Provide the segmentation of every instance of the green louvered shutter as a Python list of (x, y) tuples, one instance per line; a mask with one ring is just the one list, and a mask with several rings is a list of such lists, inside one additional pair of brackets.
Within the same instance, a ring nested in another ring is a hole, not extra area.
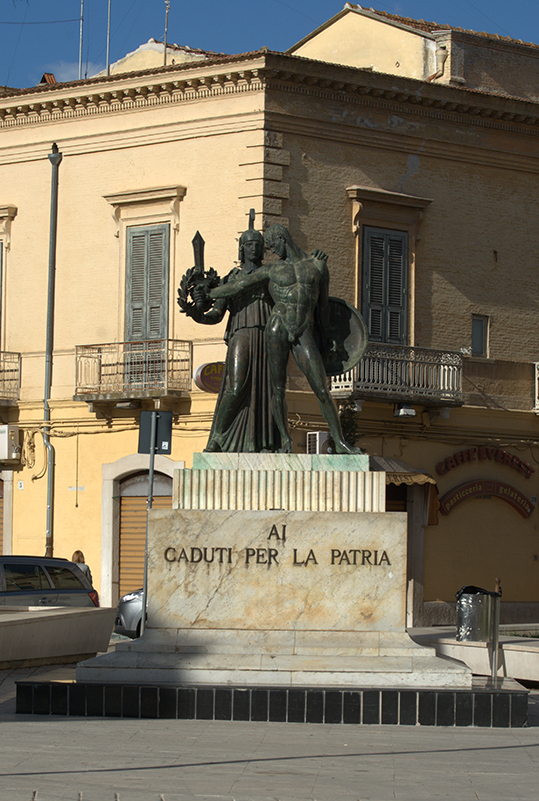
[(129, 344), (125, 346), (125, 383), (134, 388), (145, 390), (163, 388), (166, 380), (166, 342), (168, 331), (169, 225), (156, 225), (145, 227), (128, 227), (127, 232), (126, 300), (126, 339)]
[(130, 342), (144, 340), (166, 339), (168, 330), (168, 284), (169, 262), (169, 225), (157, 225), (145, 227), (128, 227), (127, 232), (126, 299), (126, 340)]
[(362, 312), (368, 327), (370, 341), (400, 344), (406, 344), (407, 252), (407, 233), (367, 227), (364, 229), (363, 262), (363, 301)]

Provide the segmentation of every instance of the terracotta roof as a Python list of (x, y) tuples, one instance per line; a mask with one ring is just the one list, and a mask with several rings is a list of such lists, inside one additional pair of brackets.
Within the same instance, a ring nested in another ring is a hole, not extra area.
[[(485, 32), (479, 32), (469, 29), (422, 20), (417, 20), (407, 17), (403, 17), (383, 11), (371, 8), (365, 9), (381, 17), (430, 33), (448, 30), (456, 31), (499, 41), (523, 45), (535, 48), (539, 47), (537, 44), (515, 39), (509, 36), (499, 36), (501, 35)], [(356, 8), (360, 9), (363, 7), (347, 3), (352, 9)]]
[[(156, 67), (144, 70), (130, 71), (111, 75), (57, 83), (55, 85), (41, 84), (23, 89), (6, 87), (4, 96), (17, 96), (44, 92), (66, 88), (90, 86), (94, 84), (113, 83), (117, 81), (156, 74), (168, 73), (172, 75), (175, 73), (205, 66), (210, 66), (228, 62), (232, 63), (272, 52), (265, 47), (259, 50), (235, 55), (215, 54), (206, 61), (194, 61), (179, 64)], [(283, 55), (279, 51), (278, 55)]]
[[(208, 94), (208, 78), (217, 85), (217, 94), (224, 93), (221, 83), (254, 82), (261, 87), (260, 79), (269, 81), (269, 89), (278, 89), (281, 84), (296, 84), (304, 89), (306, 83), (316, 91), (316, 87), (356, 97), (369, 95), (399, 104), (412, 104), (416, 110), (425, 107), (425, 113), (431, 106), (435, 114), (440, 110), (461, 115), (471, 115), (475, 124), (483, 125), (497, 125), (509, 122), (539, 128), (539, 103), (525, 98), (504, 96), (459, 86), (435, 85), (415, 79), (374, 72), (370, 70), (344, 66), (276, 52), (265, 49), (251, 53), (217, 58), (204, 62), (149, 69), (136, 74), (133, 81), (133, 73), (42, 87), (19, 91), (1, 97), (0, 127), (11, 126), (15, 118), (18, 124), (30, 124), (45, 115), (44, 122), (54, 122), (64, 117), (65, 106), (71, 117), (72, 99), (81, 104), (81, 114), (109, 111), (120, 95), (119, 111), (123, 109), (123, 101), (128, 94), (127, 111), (133, 109), (131, 91), (136, 97), (136, 107), (148, 106), (153, 102), (147, 95), (169, 95), (172, 89), (175, 101), (192, 100), (202, 88), (204, 97), (213, 96), (213, 89)], [(58, 95), (57, 114), (51, 115), (51, 107), (56, 104), (56, 98), (50, 103), (47, 94), (54, 89)], [(35, 95), (30, 106), (24, 104), (33, 91)], [(193, 71), (203, 77), (189, 81)]]
[[(4, 94), (0, 86), (0, 98), (4, 104), (12, 98), (23, 98), (31, 94), (43, 95), (51, 91), (71, 90), (70, 94), (74, 96), (83, 95), (91, 96), (96, 86), (96, 94), (109, 95), (114, 91), (116, 84), (132, 79), (140, 79), (141, 84), (151, 83), (152, 76), (159, 76), (156, 84), (164, 88), (168, 81), (180, 80), (192, 70), (214, 68), (233, 73), (233, 65), (257, 60), (262, 56), (270, 57), (267, 65), (276, 80), (293, 81), (296, 71), (300, 82), (303, 73), (300, 64), (310, 65), (306, 68), (315, 73), (321, 68), (324, 72), (330, 67), (334, 78), (333, 83), (343, 87), (354, 85), (353, 76), (357, 76), (363, 88), (362, 93), (369, 94), (367, 83), (376, 95), (380, 95), (380, 83), (386, 85), (381, 94), (389, 100), (400, 98), (404, 102), (410, 99), (412, 103), (443, 108), (448, 107), (451, 111), (460, 106), (459, 111), (467, 113), (467, 104), (458, 99), (458, 95), (470, 97), (470, 108), (477, 109), (481, 98), (490, 98), (519, 105), (538, 106), (537, 102), (526, 98), (502, 95), (497, 93), (460, 86), (425, 84), (423, 80), (395, 76), (365, 69), (323, 62), (300, 56), (270, 50), (265, 47), (257, 51), (229, 56), (220, 55), (206, 61), (185, 63), (102, 77), (61, 83), (51, 86), (44, 84), (22, 90), (6, 87)], [(529, 113), (511, 109), (502, 113), (502, 119), (512, 119)], [(320, 83), (327, 87), (328, 77), (324, 74), (320, 76)], [(395, 89), (396, 79), (402, 87), (402, 91)], [(533, 113), (533, 125), (539, 121)], [(362, 77), (368, 75), (368, 82)], [(419, 101), (419, 89), (422, 94)], [(43, 97), (42, 104), (47, 102)]]

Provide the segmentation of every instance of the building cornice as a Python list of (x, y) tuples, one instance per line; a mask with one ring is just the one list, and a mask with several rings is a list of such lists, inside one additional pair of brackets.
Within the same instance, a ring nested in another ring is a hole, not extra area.
[[(268, 129), (298, 135), (302, 135), (320, 138), (340, 144), (346, 143), (412, 155), (417, 154), (418, 142), (417, 136), (404, 133), (395, 136), (395, 131), (359, 126), (351, 122), (347, 124), (340, 121), (325, 121), (322, 127), (319, 120), (268, 111), (265, 115)], [(533, 174), (539, 174), (539, 156), (516, 152), (490, 146), (486, 148), (479, 145), (467, 144), (465, 148), (458, 142), (451, 142), (447, 138), (421, 137), (421, 155), (448, 161), (452, 160), (462, 164), (480, 165)], [(539, 127), (536, 131), (526, 128), (520, 129), (513, 125), (510, 130), (522, 133), (539, 135)], [(394, 107), (389, 104), (376, 103), (377, 109), (382, 108), (386, 111), (395, 112)], [(438, 114), (435, 119), (449, 119), (444, 115)], [(505, 125), (501, 123), (495, 127), (503, 129)], [(481, 124), (481, 121), (474, 120), (472, 124)]]
[(23, 125), (39, 125), (110, 113), (118, 114), (154, 108), (160, 105), (200, 101), (220, 96), (268, 90), (305, 94), (325, 99), (345, 101), (352, 98), (364, 104), (386, 102), (403, 111), (428, 116), (450, 115), (445, 119), (510, 130), (539, 134), (539, 103), (457, 87), (430, 83), (268, 51), (145, 71), (49, 87), (44, 91), (35, 89), (0, 98), (0, 130)]
[[(316, 93), (324, 92), (324, 97), (337, 99), (345, 96), (359, 98), (367, 102), (389, 102), (393, 105), (426, 116), (447, 113), (456, 119), (479, 119), (481, 124), (490, 123), (515, 123), (531, 127), (539, 125), (539, 103), (519, 98), (498, 95), (466, 88), (425, 82), (410, 78), (403, 78), (392, 75), (310, 60), (297, 56), (286, 56), (273, 53), (275, 57), (270, 60), (264, 73), (267, 88), (296, 85), (298, 91)], [(303, 70), (298, 62), (303, 62)]]
[(436, 40), (451, 38), (452, 41), (465, 43), (475, 47), (492, 51), (522, 55), (524, 53), (526, 58), (531, 58), (535, 59), (539, 58), (539, 46), (521, 41), (501, 37), (499, 38), (490, 38), (468, 31), (456, 29), (441, 29), (433, 32), (432, 36)]

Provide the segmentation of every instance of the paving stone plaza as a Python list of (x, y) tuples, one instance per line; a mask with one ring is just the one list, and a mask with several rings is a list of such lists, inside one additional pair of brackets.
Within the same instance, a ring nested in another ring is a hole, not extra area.
[(536, 801), (539, 764), (539, 690), (531, 691), (527, 727), (502, 729), (413, 726), (362, 726), (240, 722), (58, 717), (15, 714), (15, 682), (74, 679), (74, 666), (17, 669), (0, 671), (0, 715), (2, 738), (0, 753), (0, 801), (226, 801), (393, 801), (433, 801), (440, 798), (455, 801)]

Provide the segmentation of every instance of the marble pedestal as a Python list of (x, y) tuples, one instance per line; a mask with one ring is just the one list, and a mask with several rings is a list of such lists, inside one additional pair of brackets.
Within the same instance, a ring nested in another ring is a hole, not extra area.
[(330, 457), (291, 457), (268, 455), (202, 455), (205, 465), (182, 473), (176, 484), (177, 509), (152, 511), (149, 538), (149, 598), (147, 630), (139, 640), (118, 644), (115, 652), (78, 664), (76, 681), (83, 682), (186, 686), (299, 687), (471, 688), (471, 671), (461, 663), (438, 658), (434, 649), (416, 645), (405, 632), (406, 566), (406, 514), (377, 511), (383, 503), (379, 475), (366, 473), (364, 457)]

